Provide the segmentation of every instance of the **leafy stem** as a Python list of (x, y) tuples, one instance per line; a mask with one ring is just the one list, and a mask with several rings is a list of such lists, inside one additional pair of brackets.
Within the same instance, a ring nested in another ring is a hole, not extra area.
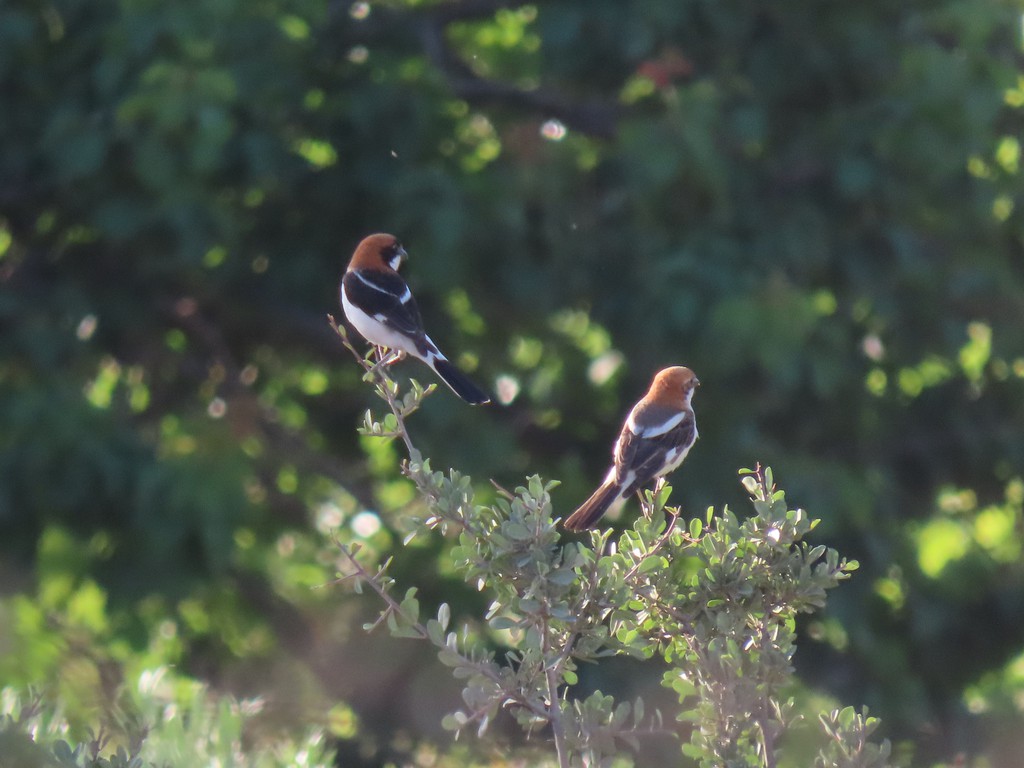
[[(542, 646), (541, 651), (547, 689), (547, 718), (551, 726), (558, 762), (560, 768), (569, 768), (570, 762), (569, 752), (567, 747), (561, 712), (561, 700), (559, 692), (559, 672), (561, 664), (561, 654), (555, 661), (548, 661), (553, 654), (550, 646), (551, 638), (551, 631), (546, 611), (542, 616), (540, 629), (542, 640)], [(567, 644), (566, 648), (571, 648), (571, 644)]]
[(364, 380), (372, 382), (377, 392), (387, 403), (396, 423), (394, 428), (387, 434), (378, 434), (378, 436), (392, 436), (401, 438), (406, 448), (409, 461), (418, 465), (422, 460), (421, 454), (414, 446), (405, 422), (406, 417), (418, 409), (422, 399), (431, 393), (436, 386), (432, 384), (423, 389), (414, 388), (406, 402), (398, 402), (398, 386), (386, 373), (386, 368), (398, 359), (396, 353), (384, 353), (379, 347), (371, 346), (370, 350), (364, 357), (353, 345), (344, 326), (337, 323), (332, 315), (327, 314), (331, 326), (341, 339), (343, 346), (351, 352), (356, 361), (364, 371)]

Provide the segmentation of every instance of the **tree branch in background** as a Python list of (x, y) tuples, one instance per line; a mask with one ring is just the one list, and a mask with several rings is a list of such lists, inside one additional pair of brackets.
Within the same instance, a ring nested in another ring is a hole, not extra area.
[[(498, 105), (531, 112), (545, 118), (556, 118), (571, 129), (600, 138), (609, 138), (613, 136), (622, 110), (617, 104), (599, 101), (579, 102), (561, 92), (546, 88), (526, 90), (509, 83), (480, 77), (449, 47), (445, 33), (445, 25), (454, 19), (465, 18), (454, 12), (463, 3), (453, 3), (435, 7), (441, 9), (451, 7), (447, 13), (434, 11), (422, 14), (418, 21), (417, 29), (425, 53), (430, 61), (444, 76), (453, 93), (473, 105)], [(496, 7), (505, 7), (505, 3), (495, 3)]]
[[(445, 28), (453, 22), (487, 19), (499, 10), (519, 8), (522, 3), (493, 0), (466, 0), (462, 2), (448, 2), (407, 10), (377, 7), (369, 17), (360, 21), (355, 34), (350, 37), (352, 43), (362, 43), (369, 40), (393, 38), (395, 26), (401, 24), (408, 26), (419, 40), (424, 54), (430, 62), (442, 75), (454, 95), (475, 106), (499, 106), (525, 112), (544, 120), (554, 117), (571, 129), (594, 137), (607, 139), (614, 136), (618, 121), (624, 110), (617, 102), (596, 100), (580, 101), (560, 90), (544, 87), (528, 90), (508, 82), (481, 77), (450, 47)], [(344, 9), (339, 6), (331, 15), (338, 17)]]

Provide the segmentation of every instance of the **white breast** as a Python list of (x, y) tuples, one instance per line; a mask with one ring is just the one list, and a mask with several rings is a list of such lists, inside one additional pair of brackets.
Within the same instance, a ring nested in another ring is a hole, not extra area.
[(346, 317), (361, 335), (373, 344), (403, 351), (415, 357), (420, 356), (412, 340), (384, 324), (376, 317), (369, 315), (349, 301), (343, 287), (341, 292), (341, 302)]

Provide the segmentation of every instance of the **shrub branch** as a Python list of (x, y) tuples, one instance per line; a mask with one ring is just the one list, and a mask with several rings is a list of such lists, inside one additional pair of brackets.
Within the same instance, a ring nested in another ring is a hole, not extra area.
[[(437, 531), (448, 535), (448, 554), (458, 574), (492, 600), (486, 615), (475, 623), (490, 632), (450, 632), (451, 608), (442, 602), (433, 618), (422, 620), (415, 586), (399, 601), (385, 563), (375, 568), (363, 565), (357, 545), (338, 542), (352, 579), (369, 586), (385, 606), (371, 630), (384, 623), (394, 636), (426, 640), (436, 647), (439, 659), (463, 684), (464, 708), (444, 716), (443, 725), (457, 733), (474, 724), (481, 736), (499, 712), (507, 712), (529, 733), (548, 728), (558, 767), (603, 764), (650, 733), (671, 733), (683, 740), (682, 750), (706, 768), (728, 764), (740, 768), (777, 768), (780, 737), (799, 716), (792, 701), (779, 698), (792, 679), (796, 615), (821, 610), (827, 593), (858, 567), (822, 545), (810, 546), (804, 539), (818, 524), (802, 510), (789, 508), (768, 467), (740, 471), (740, 480), (749, 495), (754, 514), (742, 519), (727, 508), (685, 521), (679, 509), (664, 506), (671, 490), (664, 482), (640, 498), (641, 515), (613, 541), (611, 530), (590, 532), (588, 541), (563, 541), (548, 493), (557, 484), (534, 476), (512, 492), (495, 485), (496, 495), (491, 504), (477, 504), (471, 479), (451, 469), (447, 474), (432, 470), (411, 439), (406, 420), (434, 390), (412, 381), (404, 394), (388, 373), (393, 357), (375, 348), (362, 356), (331, 317), (331, 324), (388, 409), (381, 420), (367, 410), (360, 432), (376, 437), (402, 440), (408, 456), (401, 468), (426, 506), (427, 515), (409, 519), (410, 536)], [(659, 655), (669, 666), (662, 683), (679, 695), (678, 719), (694, 725), (667, 731), (659, 711), (647, 716), (643, 701), (619, 702), (599, 691), (583, 699), (574, 696), (578, 663), (615, 655), (649, 659)], [(823, 740), (816, 768), (886, 768), (889, 746), (868, 740), (878, 721), (848, 708), (819, 714)], [(490, 644), (506, 646), (501, 662)]]

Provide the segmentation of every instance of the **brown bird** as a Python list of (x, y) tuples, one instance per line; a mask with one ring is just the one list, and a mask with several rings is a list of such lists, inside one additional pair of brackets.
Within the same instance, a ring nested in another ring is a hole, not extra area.
[(699, 381), (689, 368), (674, 365), (657, 373), (647, 393), (632, 409), (622, 429), (613, 451), (614, 462), (602, 484), (563, 524), (568, 531), (580, 531), (593, 527), (606, 512), (620, 509), (630, 495), (677, 468), (683, 462), (698, 436), (694, 412), (689, 402)]
[(396, 237), (386, 234), (373, 234), (362, 240), (355, 250), (341, 283), (340, 298), (345, 315), (351, 324), (372, 344), (398, 351), (399, 359), (407, 354), (422, 360), (460, 397), (471, 404), (482, 404), (490, 401), (490, 397), (448, 360), (425, 332), (418, 307), (409, 287), (397, 270), (408, 255)]

